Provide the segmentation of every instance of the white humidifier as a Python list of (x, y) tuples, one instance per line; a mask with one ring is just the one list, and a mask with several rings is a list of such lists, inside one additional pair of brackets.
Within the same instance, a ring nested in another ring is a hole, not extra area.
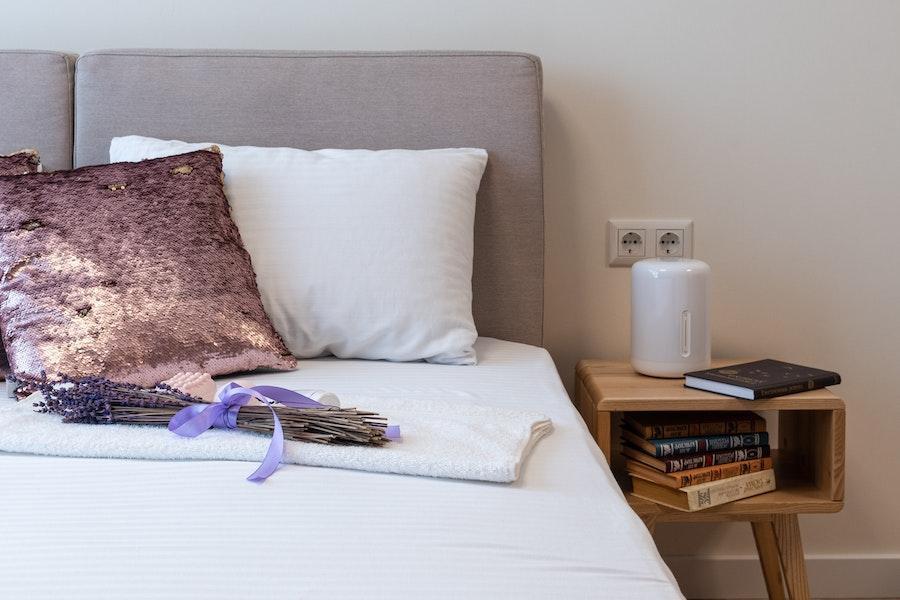
[(639, 260), (632, 266), (631, 363), (636, 372), (657, 377), (682, 377), (685, 372), (709, 368), (711, 359), (709, 321), (710, 267), (700, 260), (673, 258)]

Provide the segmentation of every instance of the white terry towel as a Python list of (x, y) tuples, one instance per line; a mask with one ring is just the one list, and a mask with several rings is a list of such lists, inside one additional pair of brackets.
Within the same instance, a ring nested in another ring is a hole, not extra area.
[[(286, 441), (283, 463), (413, 475), (510, 483), (518, 479), (525, 458), (535, 443), (553, 429), (550, 420), (540, 414), (508, 410), (456, 401), (402, 400), (356, 396), (341, 398), (341, 405), (377, 412), (401, 428), (402, 440), (380, 447), (340, 446)], [(269, 436), (247, 432), (212, 429), (195, 438), (180, 437), (161, 426), (64, 424), (59, 416), (33, 412), (33, 402), (41, 397), (36, 394), (20, 402), (0, 399), (0, 451), (78, 457), (177, 460), (227, 460), (260, 462), (268, 449)]]

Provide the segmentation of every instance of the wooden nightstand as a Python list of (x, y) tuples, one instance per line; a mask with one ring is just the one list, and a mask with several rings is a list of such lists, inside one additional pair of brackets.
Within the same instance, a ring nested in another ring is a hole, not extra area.
[[(774, 599), (787, 597), (795, 600), (810, 597), (797, 515), (805, 513), (834, 513), (843, 508), (844, 480), (845, 407), (842, 400), (827, 389), (813, 391), (766, 400), (748, 401), (683, 387), (683, 379), (659, 379), (636, 374), (628, 363), (596, 360), (579, 361), (576, 372), (576, 406), (621, 484), (631, 507), (643, 520), (652, 534), (658, 522), (747, 521), (751, 524), (769, 597)], [(621, 453), (621, 412), (658, 410), (681, 411), (742, 410), (777, 411), (779, 448), (772, 452), (776, 473), (777, 491), (692, 513), (679, 511), (630, 495), (630, 479), (625, 473)], [(734, 359), (714, 362), (714, 366), (742, 362)]]

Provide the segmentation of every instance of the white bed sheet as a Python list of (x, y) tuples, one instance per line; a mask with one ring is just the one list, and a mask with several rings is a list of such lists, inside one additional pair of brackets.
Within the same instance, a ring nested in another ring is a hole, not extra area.
[(244, 480), (252, 465), (236, 462), (177, 462), (66, 458), (0, 454), (0, 598), (234, 598), (682, 598), (678, 588), (642, 523), (628, 507), (609, 470), (565, 392), (550, 358), (544, 349), (481, 337), (476, 344), (477, 367), (323, 359), (303, 361), (296, 372), (259, 375), (247, 379), (298, 389), (327, 389), (338, 394), (441, 398), (541, 411), (554, 421), (554, 433), (537, 444), (516, 484), (492, 484), (286, 465), (261, 486)]

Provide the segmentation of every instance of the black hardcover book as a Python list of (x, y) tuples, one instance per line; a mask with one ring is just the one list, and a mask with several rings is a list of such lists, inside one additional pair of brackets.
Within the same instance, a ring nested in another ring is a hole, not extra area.
[(753, 362), (694, 372), (685, 374), (685, 386), (731, 396), (747, 399), (764, 399), (812, 390), (838, 384), (842, 381), (839, 373), (768, 359)]

